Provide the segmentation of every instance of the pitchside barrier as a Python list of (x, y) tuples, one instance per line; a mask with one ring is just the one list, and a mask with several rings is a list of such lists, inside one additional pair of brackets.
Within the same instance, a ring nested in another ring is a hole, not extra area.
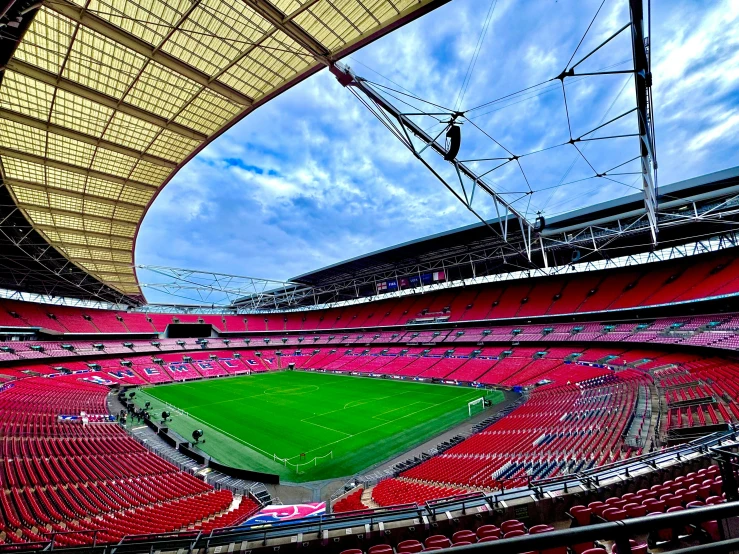
[(322, 456), (316, 456), (309, 461), (294, 463), (291, 460), (299, 459), (297, 460), (305, 459), (304, 455), (299, 455), (288, 458), (281, 458), (274, 454), (273, 455), (273, 460), (284, 465), (286, 467), (294, 467), (296, 471), (296, 474), (303, 474), (305, 473), (299, 469), (302, 467), (312, 466), (316, 468), (318, 461), (328, 458), (333, 459), (333, 451), (330, 452)]
[(222, 464), (211, 459), (207, 462), (209, 467), (231, 477), (249, 481), (253, 481), (270, 484), (279, 484), (280, 480), (279, 475), (259, 472), (237, 468)]
[(251, 481), (273, 484), (279, 484), (280, 480), (278, 475), (254, 471), (230, 466), (222, 464), (191, 448), (189, 442), (185, 441), (179, 441), (169, 433), (168, 427), (161, 427), (149, 420), (145, 423), (160, 436), (159, 437), (172, 447), (191, 459), (202, 465), (205, 465), (230, 477)]
[(158, 432), (158, 436), (163, 440), (170, 446), (177, 449), (179, 445), (178, 441), (172, 436), (168, 432), (168, 428), (161, 428)]
[(192, 459), (199, 464), (204, 465), (222, 473), (230, 477), (271, 484), (280, 484), (279, 476), (275, 474), (265, 473), (239, 468), (220, 463), (208, 457), (204, 454), (190, 447), (189, 443), (180, 443), (177, 448), (180, 453)]
[(204, 465), (206, 464), (206, 457), (188, 447), (187, 443), (181, 443), (177, 448), (179, 452), (192, 459), (199, 464)]

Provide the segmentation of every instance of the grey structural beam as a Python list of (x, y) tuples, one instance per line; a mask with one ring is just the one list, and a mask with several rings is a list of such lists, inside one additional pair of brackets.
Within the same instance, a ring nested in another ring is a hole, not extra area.
[(292, 20), (293, 17), (288, 17), (269, 1), (265, 0), (243, 0), (245, 4), (270, 23), (304, 48), (311, 54), (328, 66), (331, 55), (331, 51), (327, 48)]
[(652, 80), (650, 58), (647, 42), (651, 37), (645, 40), (643, 0), (629, 0), (631, 23), (631, 34), (633, 54), (637, 111), (638, 119), (642, 180), (642, 187), (647, 215), (651, 229), (653, 244), (657, 242), (658, 236), (657, 213), (657, 164), (654, 137), (654, 127), (651, 96), (651, 90)]
[[(386, 126), (392, 123), (391, 131), (413, 154), (420, 161), (484, 224), (500, 237), (510, 252), (520, 254), (531, 264), (532, 243), (536, 232), (532, 223), (509, 202), (500, 195), (479, 175), (464, 163), (450, 156), (445, 146), (438, 142), (438, 138), (452, 126), (461, 113), (449, 113), (450, 121), (443, 131), (435, 137), (431, 136), (391, 102), (366, 80), (354, 74), (349, 68), (336, 63), (329, 68), (342, 85), (362, 94), (366, 100), (360, 98), (368, 109)], [(464, 193), (463, 197), (422, 157), (422, 153), (428, 149), (437, 154), (453, 166)], [(492, 224), (478, 213), (472, 206), (475, 188), (478, 188), (491, 197), (498, 214), (497, 224)], [(509, 221), (519, 222), (521, 244), (515, 244), (509, 240)], [(425, 144), (422, 149), (417, 149), (410, 137), (412, 135)], [(471, 191), (466, 189), (463, 182), (463, 177), (471, 181)], [(518, 159), (512, 155), (511, 160)]]

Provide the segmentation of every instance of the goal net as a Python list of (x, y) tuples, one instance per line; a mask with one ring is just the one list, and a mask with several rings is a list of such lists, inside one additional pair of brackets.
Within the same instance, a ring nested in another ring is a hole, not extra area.
[(484, 411), (484, 397), (479, 398), (468, 402), (468, 413), (470, 417), (474, 414), (480, 413), (480, 412)]

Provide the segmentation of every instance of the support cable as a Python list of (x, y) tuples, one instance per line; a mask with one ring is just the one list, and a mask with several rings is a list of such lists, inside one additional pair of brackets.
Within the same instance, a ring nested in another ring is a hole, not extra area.
[(585, 32), (581, 38), (571, 57), (565, 66), (566, 71), (583, 42), (601, 10), (606, 0), (602, 0), (601, 4), (591, 20)]
[(471, 75), (476, 65), (479, 54), (497, 5), (497, 0), (491, 0), (485, 20), (472, 57), (468, 66), (467, 71), (463, 80), (462, 85), (455, 102), (455, 111), (459, 110), (470, 82), (471, 82)]

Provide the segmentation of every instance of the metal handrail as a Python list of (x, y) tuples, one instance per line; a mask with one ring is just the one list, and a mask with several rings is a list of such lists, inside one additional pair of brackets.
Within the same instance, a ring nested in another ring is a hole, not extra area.
[[(631, 554), (630, 538), (660, 529), (676, 529), (691, 524), (736, 517), (739, 513), (739, 501), (721, 504), (687, 509), (681, 511), (572, 528), (551, 532), (499, 540), (491, 543), (479, 543), (466, 546), (455, 547), (455, 553), (481, 554), (487, 552), (498, 554), (516, 554), (602, 540), (614, 540), (618, 547), (619, 554)], [(704, 548), (713, 547), (715, 552), (726, 552), (736, 549), (739, 539), (731, 539), (708, 545)], [(696, 552), (705, 552), (699, 548)]]
[[(621, 554), (632, 554), (629, 539), (635, 536), (647, 534), (659, 529), (679, 529), (691, 524), (698, 524), (708, 521), (739, 517), (739, 501), (728, 503), (687, 509), (681, 511), (636, 518), (627, 520), (589, 525), (549, 532), (463, 546), (455, 547), (455, 553), (470, 554), (518, 554), (523, 552), (540, 551), (554, 548), (603, 540), (612, 540), (616, 543)], [(735, 538), (673, 551), (682, 554), (722, 554), (737, 550), (739, 546), (739, 539)], [(140, 553), (152, 551), (154, 543), (143, 541), (125, 544), (102, 546), (95, 550), (105, 554), (113, 554), (123, 547), (128, 547), (124, 551)], [(192, 552), (201, 548), (208, 549), (216, 544), (211, 544), (211, 540), (216, 538), (229, 540), (229, 535), (214, 537), (200, 535), (190, 542), (188, 550)], [(79, 552), (79, 548), (63, 548), (57, 550), (60, 554), (75, 552)], [(157, 541), (156, 545), (166, 548), (162, 541)], [(222, 541), (217, 541), (220, 545), (227, 544)], [(16, 547), (29, 545), (11, 545)]]
[[(215, 529), (207, 534), (203, 534), (200, 540), (222, 539), (229, 536), (238, 537), (258, 532), (263, 540), (268, 539), (270, 534), (276, 532), (280, 535), (291, 530), (296, 532), (305, 531), (308, 527), (324, 529), (327, 525), (353, 521), (355, 525), (367, 523), (373, 524), (388, 518), (396, 518), (403, 513), (434, 516), (439, 508), (450, 505), (459, 505), (462, 501), (486, 503), (492, 507), (498, 506), (498, 501), (512, 495), (519, 497), (531, 495), (534, 487), (534, 495), (562, 484), (564, 487), (593, 482), (597, 484), (599, 476), (605, 478), (617, 475), (624, 469), (640, 469), (649, 465), (654, 468), (656, 463), (666, 461), (677, 453), (682, 455), (719, 450), (717, 446), (726, 439), (736, 439), (733, 431), (715, 434), (690, 444), (671, 447), (662, 451), (650, 453), (637, 458), (614, 463), (575, 474), (532, 483), (532, 488), (527, 487), (486, 495), (477, 492), (463, 498), (455, 497), (436, 500), (421, 506), (414, 504), (388, 507), (370, 511), (361, 511), (357, 513), (328, 514), (306, 521), (298, 521), (275, 528), (268, 528), (257, 531), (242, 526)], [(162, 534), (173, 538), (178, 536), (187, 541), (187, 532)], [(141, 540), (130, 536), (129, 541)]]

